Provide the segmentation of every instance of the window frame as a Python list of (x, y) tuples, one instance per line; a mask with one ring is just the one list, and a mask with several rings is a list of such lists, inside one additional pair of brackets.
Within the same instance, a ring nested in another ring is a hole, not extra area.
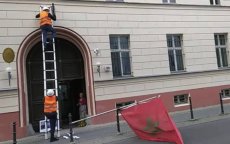
[[(226, 68), (230, 67), (229, 66), (229, 53), (228, 44), (227, 37), (228, 37), (227, 33), (215, 33), (214, 36), (215, 45), (216, 57), (217, 61), (217, 65), (219, 69)], [(227, 65), (223, 65), (224, 63), (223, 55), (222, 54), (221, 50), (222, 50), (225, 49), (226, 53), (226, 59)], [(221, 44), (220, 40), (220, 36), (224, 36), (225, 45), (221, 45), (220, 42)], [(216, 46), (216, 35), (217, 37), (217, 43), (218, 43)], [(217, 50), (219, 54), (218, 56), (217, 54)], [(219, 64), (220, 62), (220, 66)]]
[[(136, 99), (135, 101), (130, 101), (120, 102), (116, 102), (115, 104), (115, 108), (118, 109), (124, 106), (131, 105), (137, 103)], [(119, 113), (118, 116), (121, 116), (121, 113)], [(120, 105), (122, 106), (117, 106)]]
[[(173, 99), (174, 107), (186, 106), (189, 105), (189, 94), (179, 94), (181, 95), (177, 95), (173, 96)], [(183, 99), (186, 99), (186, 102), (182, 102), (180, 101), (180, 97), (182, 97), (182, 96), (186, 97)], [(177, 103), (175, 102), (175, 98), (177, 98)]]
[(221, 5), (220, 0), (210, 0), (210, 5)]
[[(230, 99), (230, 88), (226, 89), (222, 89), (221, 91), (222, 95), (222, 99), (225, 100), (226, 100)], [(226, 92), (227, 90), (229, 94), (227, 95), (229, 96), (226, 96)]]
[[(124, 106), (130, 105), (136, 103), (136, 101), (126, 101), (124, 102), (116, 102), (115, 104), (115, 108), (120, 108)], [(120, 106), (119, 107), (119, 105), (120, 105)]]
[[(165, 1), (166, 0), (162, 0), (162, 3), (167, 4), (176, 4), (176, 1), (177, 0), (167, 0)], [(174, 1), (175, 1), (174, 3), (173, 1)]]
[(124, 2), (124, 0), (105, 0), (108, 2)]
[[(116, 78), (124, 77), (128, 77), (132, 76), (132, 66), (131, 68), (132, 63), (131, 58), (130, 43), (130, 35), (126, 34), (116, 35), (111, 34), (110, 36), (109, 34), (109, 39), (113, 37), (116, 38), (117, 38), (118, 49), (112, 49), (111, 42), (110, 40), (110, 51), (111, 55), (112, 67), (114, 71), (113, 61), (112, 54), (113, 53), (118, 53), (119, 55), (119, 61), (118, 61), (120, 66), (119, 69), (121, 72), (121, 74), (115, 75), (113, 70), (112, 73), (113, 71), (113, 77)], [(125, 72), (123, 66), (124, 68), (123, 64), (122, 53), (128, 53), (129, 57), (129, 65), (130, 73), (128, 74), (124, 74)], [(123, 37), (127, 37), (128, 40), (127, 47), (128, 45), (127, 49), (125, 49), (121, 48), (121, 38)]]
[[(170, 72), (174, 73), (181, 72), (185, 71), (185, 64), (184, 60), (185, 61), (183, 49), (183, 35), (181, 34), (166, 34), (166, 38), (168, 51), (169, 65)], [(182, 62), (181, 64), (183, 68), (182, 70), (178, 70), (179, 64), (177, 63), (179, 63), (177, 59), (178, 58), (177, 55), (176, 51), (178, 50), (181, 50), (181, 54)], [(170, 60), (170, 56), (169, 51), (173, 51), (173, 61), (175, 65), (175, 70), (171, 70)], [(180, 38), (180, 47), (177, 47), (175, 44), (175, 37), (176, 37), (179, 36)], [(168, 44), (168, 42), (171, 40), (172, 40), (172, 47), (169, 47)], [(172, 39), (169, 40), (168, 37), (171, 37)]]

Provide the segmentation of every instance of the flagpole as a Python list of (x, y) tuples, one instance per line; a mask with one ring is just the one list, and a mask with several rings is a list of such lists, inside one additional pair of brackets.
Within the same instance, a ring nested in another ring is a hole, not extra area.
[(141, 101), (137, 102), (127, 105), (123, 106), (118, 108), (112, 109), (108, 111), (103, 112), (95, 115), (84, 118), (76, 121), (73, 121), (72, 124), (75, 124), (81, 121), (96, 117), (101, 115), (115, 111), (118, 109), (120, 109), (120, 110), (128, 108), (136, 105), (140, 103), (143, 103), (150, 100), (155, 98), (159, 98), (160, 96), (159, 94), (158, 96), (150, 97), (152, 98), (145, 99)]
[(137, 102), (127, 105), (120, 107), (120, 109), (125, 109), (129, 108), (138, 104), (145, 103), (150, 100), (156, 98), (160, 98), (160, 95), (152, 97), (151, 98), (145, 99), (141, 101)]
[(144, 100), (137, 102), (140, 103), (144, 103), (152, 99), (156, 98), (160, 98), (160, 95), (157, 96), (155, 96)]

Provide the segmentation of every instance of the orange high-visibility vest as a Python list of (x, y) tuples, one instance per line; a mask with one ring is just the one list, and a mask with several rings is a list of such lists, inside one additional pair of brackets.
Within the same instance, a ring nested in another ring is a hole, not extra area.
[(57, 105), (56, 96), (54, 95), (52, 96), (45, 96), (44, 105), (44, 112), (47, 113), (56, 112), (57, 110)]
[(51, 19), (48, 15), (48, 12), (44, 11), (41, 11), (40, 14), (40, 24), (41, 26), (46, 24), (51, 25), (52, 23)]

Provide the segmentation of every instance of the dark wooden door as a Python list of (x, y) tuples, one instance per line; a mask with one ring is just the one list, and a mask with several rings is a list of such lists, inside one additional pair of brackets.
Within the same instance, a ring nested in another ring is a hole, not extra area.
[[(43, 119), (44, 119), (43, 110), (43, 100), (44, 94), (43, 73), (42, 52), (41, 42), (35, 45), (29, 53), (27, 57), (26, 63), (27, 69), (27, 79), (28, 93), (29, 115), (29, 121), (32, 125), (35, 131), (39, 131), (39, 121)], [(80, 79), (84, 79), (84, 68), (82, 56), (78, 48), (76, 47), (71, 43), (66, 40), (62, 39), (57, 39), (56, 44), (56, 49), (57, 67), (58, 81), (71, 80)]]

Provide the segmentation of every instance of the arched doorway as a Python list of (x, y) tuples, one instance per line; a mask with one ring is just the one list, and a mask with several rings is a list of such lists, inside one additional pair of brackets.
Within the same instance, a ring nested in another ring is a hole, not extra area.
[[(58, 80), (59, 80), (59, 88), (67, 88), (68, 94), (68, 98), (72, 98), (71, 94), (81, 90), (85, 91), (87, 99), (88, 114), (91, 115), (95, 114), (95, 101), (93, 85), (93, 80), (92, 59), (89, 47), (82, 37), (75, 32), (67, 28), (61, 27), (55, 27), (57, 34), (57, 43), (56, 47), (59, 58), (61, 62), (58, 64), (59, 72), (58, 76), (61, 75)], [(42, 70), (41, 63), (42, 57), (41, 53), (41, 33), (39, 29), (38, 29), (26, 37), (20, 46), (17, 55), (17, 69), (18, 81), (19, 93), (20, 115), (20, 127), (28, 126), (32, 121), (40, 119), (40, 115), (31, 115), (31, 106), (33, 103), (38, 103), (35, 113), (41, 112), (41, 98), (39, 94), (40, 93), (41, 93), (43, 97), (43, 93), (44, 92), (39, 92), (43, 84), (41, 82), (43, 78), (42, 71), (40, 71), (40, 74), (36, 74), (38, 69)], [(83, 74), (82, 77), (75, 75), (79, 74), (78, 69), (75, 63), (80, 59), (81, 61), (81, 68)], [(33, 77), (35, 79), (34, 83), (36, 83), (38, 89), (34, 91), (32, 89), (32, 81)], [(72, 74), (68, 72), (68, 68), (63, 68), (66, 66), (68, 67), (73, 66)], [(71, 54), (67, 54), (66, 51), (69, 47)], [(79, 116), (75, 111), (75, 120)], [(73, 89), (73, 84), (80, 89)], [(62, 48), (65, 44), (68, 48), (63, 48)], [(72, 62), (68, 61), (71, 56)], [(36, 60), (39, 64), (36, 66)], [(62, 58), (67, 60), (62, 61)], [(29, 67), (29, 64), (34, 65)], [(58, 48), (60, 44), (61, 48)], [(79, 83), (82, 86), (78, 86)], [(32, 93), (38, 93), (37, 95)], [(32, 68), (34, 66), (37, 68)]]
[[(84, 65), (82, 56), (80, 50), (74, 45), (70, 42), (64, 39), (58, 38), (56, 40), (56, 52), (57, 68), (59, 91), (59, 102), (60, 118), (61, 126), (68, 124), (68, 113), (71, 113), (73, 117), (73, 121), (79, 119), (79, 114), (78, 110), (79, 108), (77, 105), (79, 98), (79, 93), (81, 92), (85, 93), (85, 88)], [(29, 115), (29, 121), (32, 125), (35, 131), (39, 131), (39, 121), (44, 119), (43, 110), (43, 99), (44, 95), (43, 84), (44, 84), (43, 79), (43, 68), (42, 53), (41, 42), (37, 42), (34, 46), (30, 51), (27, 57), (26, 61), (28, 93)]]

